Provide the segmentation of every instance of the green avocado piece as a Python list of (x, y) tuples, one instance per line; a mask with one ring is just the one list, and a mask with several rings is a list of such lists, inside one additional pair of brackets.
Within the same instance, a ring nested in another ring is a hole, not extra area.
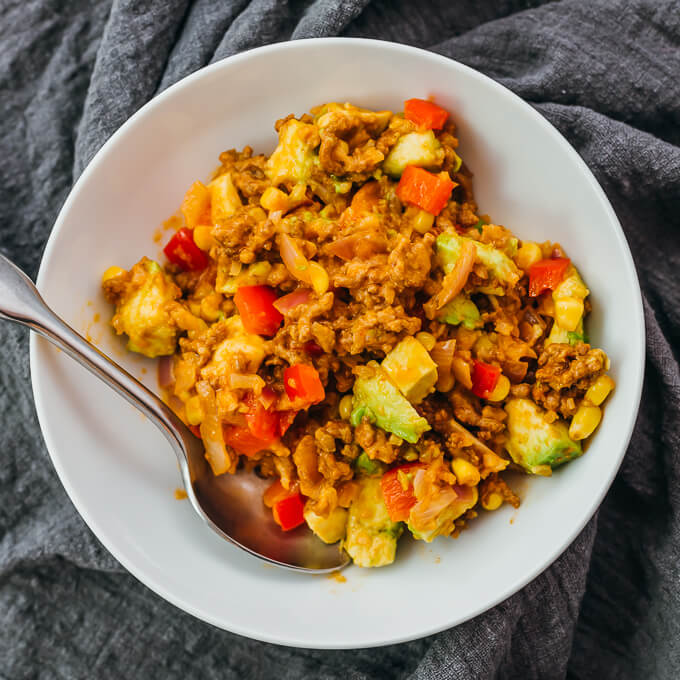
[(481, 315), (476, 305), (465, 294), (461, 293), (442, 308), (437, 315), (437, 320), (453, 325), (462, 325), (469, 330), (473, 330), (482, 327)]
[(545, 411), (532, 400), (523, 398), (516, 398), (508, 401), (504, 407), (508, 416), (506, 423), (508, 436), (505, 446), (513, 461), (531, 474), (550, 475), (552, 469), (582, 455), (583, 451), (580, 443), (572, 440), (568, 434), (568, 425), (560, 419), (549, 423), (544, 419)]
[(419, 403), (433, 390), (438, 378), (437, 366), (424, 346), (413, 337), (406, 337), (401, 341), (390, 351), (381, 364), (391, 380), (411, 403)]
[[(444, 232), (436, 238), (436, 251), (438, 261), (445, 273), (449, 273), (455, 265), (460, 255), (462, 245), (466, 240), (474, 243), (476, 250), (476, 259), (486, 267), (491, 277), (513, 286), (520, 280), (521, 274), (515, 264), (506, 254), (490, 245), (450, 232)], [(504, 290), (500, 287), (491, 287), (479, 290), (493, 294), (502, 294)]]
[(399, 178), (407, 166), (411, 165), (429, 169), (440, 167), (444, 159), (444, 153), (440, 143), (436, 138), (432, 130), (422, 132), (412, 132), (401, 136), (384, 161), (383, 166), (383, 171), (394, 178)]
[(265, 173), (275, 186), (285, 182), (306, 182), (311, 174), (316, 156), (313, 150), (320, 144), (320, 137), (316, 126), (309, 123), (304, 123), (295, 119), (290, 119), (279, 128), (279, 143), (265, 165)]
[(403, 525), (390, 519), (383, 497), (380, 477), (358, 477), (359, 490), (355, 500), (350, 504), (346, 529), (346, 536), (343, 546), (356, 565), (362, 567), (378, 567), (388, 565), (395, 560), (397, 541), (403, 530)]
[(375, 476), (382, 475), (386, 469), (386, 465), (381, 462), (376, 460), (372, 460), (364, 450), (355, 460), (354, 465), (355, 471), (359, 474), (367, 476)]
[(143, 257), (130, 271), (130, 282), (117, 304), (112, 324), (118, 334), (126, 333), (129, 338), (128, 349), (152, 358), (164, 355), (172, 355), (176, 348), (179, 330), (173, 321), (167, 308), (169, 303), (180, 297), (181, 291), (169, 278), (157, 263)]
[(367, 364), (356, 379), (354, 385), (353, 412), (349, 421), (356, 426), (360, 423), (363, 417), (367, 417), (382, 429), (392, 433), (410, 443), (416, 443), (423, 433), (431, 429), (426, 419), (420, 416), (413, 407), (390, 380), (386, 372), (373, 360)]

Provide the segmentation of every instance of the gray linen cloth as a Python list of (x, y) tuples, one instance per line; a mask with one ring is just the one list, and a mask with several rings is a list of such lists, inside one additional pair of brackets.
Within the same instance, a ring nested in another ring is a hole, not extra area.
[(680, 484), (679, 414), (680, 284), (680, 5), (663, 0), (457, 0), (346, 0), (165, 0), (70, 0), (0, 0), (0, 248), (34, 276), (53, 221), (72, 184), (99, 147), (132, 113), (165, 87), (206, 64), (251, 47), (288, 39), (333, 35), (376, 37), (422, 46), (461, 61), (498, 80), (536, 107), (578, 150), (605, 189), (624, 227), (644, 290), (648, 347), (646, 380), (640, 415), (626, 459), (599, 512), (570, 547), (546, 572), (502, 604), (471, 621), (430, 638), (375, 650), (330, 652), (283, 648), (242, 638), (208, 626), (164, 602), (124, 571), (90, 533), (68, 500), (47, 457), (32, 404), (25, 331), (0, 323), (0, 678), (414, 678), (680, 678)]

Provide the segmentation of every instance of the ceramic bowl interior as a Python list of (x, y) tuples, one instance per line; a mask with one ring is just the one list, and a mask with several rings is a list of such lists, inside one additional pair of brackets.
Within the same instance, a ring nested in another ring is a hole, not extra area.
[(587, 326), (594, 344), (607, 349), (617, 388), (607, 404), (603, 422), (584, 456), (549, 478), (519, 480), (522, 508), (485, 513), (457, 540), (438, 539), (432, 544), (402, 540), (395, 565), (377, 570), (346, 569), (346, 582), (287, 571), (263, 564), (220, 539), (195, 516), (188, 503), (175, 500), (172, 492), (181, 483), (176, 463), (163, 438), (145, 418), (80, 367), (36, 337), (31, 338), (31, 363), (37, 411), (52, 461), (75, 506), (101, 541), (134, 576), (175, 605), (214, 625), (260, 640), (306, 647), (340, 648), (379, 645), (420, 637), (460, 623), (508, 597), (547, 567), (573, 540), (599, 504), (622, 459), (636, 415), (642, 381), (644, 340), (640, 293), (631, 257), (619, 224), (600, 187), (574, 150), (538, 113), (507, 90), (473, 70), (432, 53), (385, 42), (323, 38), (275, 45), (233, 57), (197, 72), (171, 88), (140, 110), (109, 140), (77, 182), (61, 212), (46, 249), (39, 276), (39, 288), (56, 311), (152, 388), (156, 388), (155, 364), (128, 353), (106, 325), (112, 313), (99, 291), (100, 274), (113, 263), (128, 268), (143, 255), (157, 258), (168, 235), (161, 223), (176, 211), (186, 189), (197, 178), (208, 179), (222, 150), (250, 145), (257, 151), (270, 152), (275, 145), (274, 120), (327, 101), (346, 101), (372, 108), (401, 110), (405, 98), (432, 96), (451, 112), (459, 127), (460, 153), (474, 173), (479, 209), (526, 239), (559, 241), (580, 269), (590, 289), (593, 311)]

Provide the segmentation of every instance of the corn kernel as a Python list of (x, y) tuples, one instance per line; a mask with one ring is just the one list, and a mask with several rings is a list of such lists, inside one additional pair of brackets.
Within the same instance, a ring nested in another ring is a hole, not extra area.
[(436, 390), (440, 392), (448, 392), (452, 390), (455, 384), (455, 379), (454, 375), (450, 372), (446, 373), (440, 374), (438, 380), (436, 384)]
[(575, 297), (566, 297), (555, 300), (555, 320), (561, 329), (571, 332), (575, 331), (582, 318), (584, 311), (584, 301)]
[(459, 484), (466, 486), (474, 486), (478, 484), (480, 480), (480, 474), (478, 469), (470, 462), (463, 458), (454, 458), (451, 463), (452, 470), (456, 477)]
[(585, 400), (596, 406), (601, 405), (615, 386), (614, 380), (607, 375), (602, 375), (590, 386), (585, 395)]
[(419, 234), (424, 234), (430, 231), (434, 223), (434, 215), (423, 210), (419, 210), (412, 220), (413, 227)]
[(485, 509), (489, 511), (493, 511), (499, 508), (503, 504), (503, 499), (501, 495), (495, 492), (493, 492), (486, 497), (487, 498), (482, 500), (482, 505)]
[(212, 236), (212, 226), (208, 225), (199, 225), (194, 228), (193, 233), (194, 241), (199, 248), (204, 251), (209, 251), (216, 242)]
[(527, 242), (523, 243), (515, 256), (515, 262), (520, 269), (526, 271), (534, 264), (543, 258), (541, 249), (539, 245), (533, 242)]
[(455, 355), (452, 362), (453, 373), (457, 381), (462, 384), (465, 388), (470, 389), (472, 388), (472, 384), (470, 364), (462, 358)]
[(402, 457), (409, 462), (413, 462), (418, 460), (419, 456), (418, 451), (414, 447), (410, 446), (406, 450)]
[(419, 332), (415, 335), (415, 339), (419, 341), (425, 348), (429, 353), (433, 349), (436, 343), (436, 339), (431, 333), (425, 332)]
[(189, 424), (194, 426), (198, 425), (203, 421), (204, 413), (198, 396), (193, 396), (186, 401), (185, 407), (186, 417)]
[(309, 262), (309, 273), (313, 289), (317, 295), (322, 295), (328, 290), (329, 284), (329, 278), (327, 272), (322, 266), (315, 262)]
[(346, 395), (342, 397), (339, 403), (339, 414), (341, 419), (345, 420), (349, 420), (353, 409), (353, 399), (352, 395)]
[(260, 200), (260, 205), (268, 211), (284, 211), (288, 209), (289, 205), (289, 199), (287, 194), (279, 189), (274, 187), (268, 187), (263, 193)]
[(597, 406), (582, 404), (578, 409), (571, 422), (569, 429), (569, 436), (574, 440), (581, 440), (586, 438), (592, 434), (599, 424), (602, 416), (602, 410)]
[(103, 273), (101, 281), (104, 283), (112, 279), (127, 273), (126, 271), (120, 267), (116, 266), (111, 266)]
[(220, 306), (223, 297), (219, 294), (211, 294), (201, 299), (200, 310), (200, 316), (207, 321), (212, 322), (218, 320), (222, 313)]
[(488, 397), (487, 396), (488, 400), (497, 402), (504, 400), (508, 396), (510, 388), (510, 381), (505, 375), (501, 374), (494, 389)]

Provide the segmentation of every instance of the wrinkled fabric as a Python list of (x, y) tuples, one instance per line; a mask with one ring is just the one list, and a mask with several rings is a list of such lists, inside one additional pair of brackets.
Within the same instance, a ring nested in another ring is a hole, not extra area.
[(539, 110), (577, 149), (606, 191), (629, 241), (643, 290), (647, 332), (647, 368), (641, 410), (625, 461), (598, 513), (564, 554), (545, 572), (505, 602), (465, 624), (425, 639), (380, 649), (333, 652), (285, 648), (241, 638), (206, 625), (161, 600), (122, 569), (85, 526), (68, 499), (48, 459), (35, 414), (29, 380), (27, 333), (0, 323), (0, 450), (0, 678), (325, 678), (411, 678), (415, 680), (478, 678), (680, 678), (680, 375), (678, 365), (680, 317), (680, 13), (677, 2), (658, 0), (458, 0), (254, 0), (196, 1), (4, 0), (0, 9), (0, 249), (34, 277), (51, 227), (74, 181), (107, 138), (152, 96), (204, 65), (249, 48), (287, 39), (337, 35), (379, 38), (417, 45), (459, 60), (501, 82)]

